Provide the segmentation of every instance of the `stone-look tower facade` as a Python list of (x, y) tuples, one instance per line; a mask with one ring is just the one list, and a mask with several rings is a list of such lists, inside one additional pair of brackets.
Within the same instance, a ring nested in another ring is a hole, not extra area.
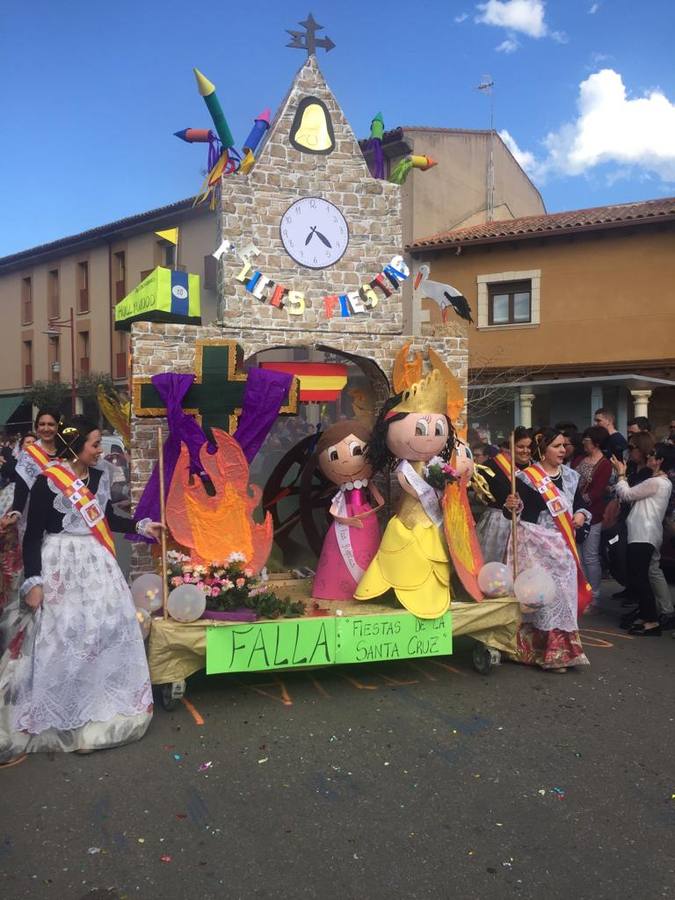
[[(252, 267), (290, 290), (304, 292), (306, 308), (300, 316), (255, 298), (236, 277), (243, 265), (234, 252), (225, 253), (220, 260), (219, 287), (221, 322), (205, 327), (135, 323), (132, 328), (133, 380), (147, 379), (160, 372), (194, 372), (196, 340), (224, 338), (235, 339), (243, 346), (245, 359), (268, 348), (299, 346), (364, 357), (375, 363), (389, 378), (395, 356), (405, 340), (412, 340), (414, 351), (432, 345), (466, 388), (468, 356), (466, 326), (459, 321), (426, 327), (422, 337), (403, 333), (403, 305), (412, 300), (411, 278), (386, 299), (377, 291), (378, 305), (354, 316), (342, 317), (339, 305), (329, 317), (323, 298), (355, 291), (372, 280), (397, 255), (403, 253), (400, 186), (372, 178), (349, 124), (321, 74), (315, 56), (310, 56), (299, 72), (270, 129), (251, 173), (223, 178), (215, 248), (226, 238), (239, 249), (253, 243), (260, 252), (252, 260)], [(296, 264), (283, 248), (279, 222), (290, 205), (303, 197), (323, 198), (338, 207), (349, 226), (349, 244), (342, 258), (329, 268), (313, 269)], [(298, 106), (307, 96), (321, 100), (331, 116), (335, 148), (327, 154), (304, 153), (294, 147), (289, 139)], [(156, 460), (157, 426), (166, 424), (162, 419), (140, 417), (132, 412), (132, 499), (136, 504)], [(134, 570), (148, 568), (143, 552), (135, 551)]]

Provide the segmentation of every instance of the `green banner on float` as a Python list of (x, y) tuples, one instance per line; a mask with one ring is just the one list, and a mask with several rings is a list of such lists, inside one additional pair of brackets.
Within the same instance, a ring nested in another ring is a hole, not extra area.
[(206, 673), (213, 674), (271, 670), (340, 664), (362, 663), (446, 655), (452, 654), (451, 614), (448, 612), (437, 620), (421, 620), (409, 613), (396, 613), (381, 615), (311, 617), (277, 621), (207, 627), (206, 642)]
[(452, 654), (451, 614), (447, 612), (443, 617), (432, 620), (419, 619), (410, 614), (374, 615), (353, 616), (336, 619), (336, 663), (361, 663)]

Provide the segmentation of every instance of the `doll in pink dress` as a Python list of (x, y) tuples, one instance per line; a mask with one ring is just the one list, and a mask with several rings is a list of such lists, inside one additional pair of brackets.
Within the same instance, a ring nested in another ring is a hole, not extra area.
[[(380, 532), (376, 513), (385, 504), (381, 494), (371, 482), (372, 470), (365, 453), (371, 431), (358, 420), (343, 420), (330, 427), (319, 439), (316, 450), (319, 467), (324, 476), (341, 488), (333, 499), (330, 512), (334, 519), (324, 541), (313, 586), (312, 596), (318, 599), (345, 601), (351, 599), (364, 572), (377, 552), (380, 542)], [(371, 505), (371, 496), (375, 504)]]

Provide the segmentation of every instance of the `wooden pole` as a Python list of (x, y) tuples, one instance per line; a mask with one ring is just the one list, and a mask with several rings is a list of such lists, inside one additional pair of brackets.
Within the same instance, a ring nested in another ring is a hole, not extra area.
[(163, 614), (165, 621), (168, 617), (168, 610), (167, 606), (168, 594), (167, 571), (166, 544), (166, 526), (164, 466), (162, 426), (157, 429), (158, 458), (159, 476), (160, 502), (160, 517), (162, 526), (160, 539), (161, 555), (162, 599)]
[[(512, 563), (513, 561), (513, 577), (515, 582), (518, 572), (517, 528), (517, 514), (515, 508), (511, 512)], [(516, 472), (515, 449), (515, 431), (512, 431), (510, 439), (511, 465), (511, 492), (514, 496), (517, 492), (516, 487)]]

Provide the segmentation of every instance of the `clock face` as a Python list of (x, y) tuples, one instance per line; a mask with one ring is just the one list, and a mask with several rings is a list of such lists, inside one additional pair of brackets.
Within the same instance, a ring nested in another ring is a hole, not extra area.
[(346, 220), (338, 208), (327, 200), (311, 197), (299, 200), (292, 204), (282, 216), (280, 224), (280, 235), (285, 250), (296, 263), (311, 269), (320, 269), (332, 266), (343, 256), (347, 249), (349, 240), (349, 230)]

